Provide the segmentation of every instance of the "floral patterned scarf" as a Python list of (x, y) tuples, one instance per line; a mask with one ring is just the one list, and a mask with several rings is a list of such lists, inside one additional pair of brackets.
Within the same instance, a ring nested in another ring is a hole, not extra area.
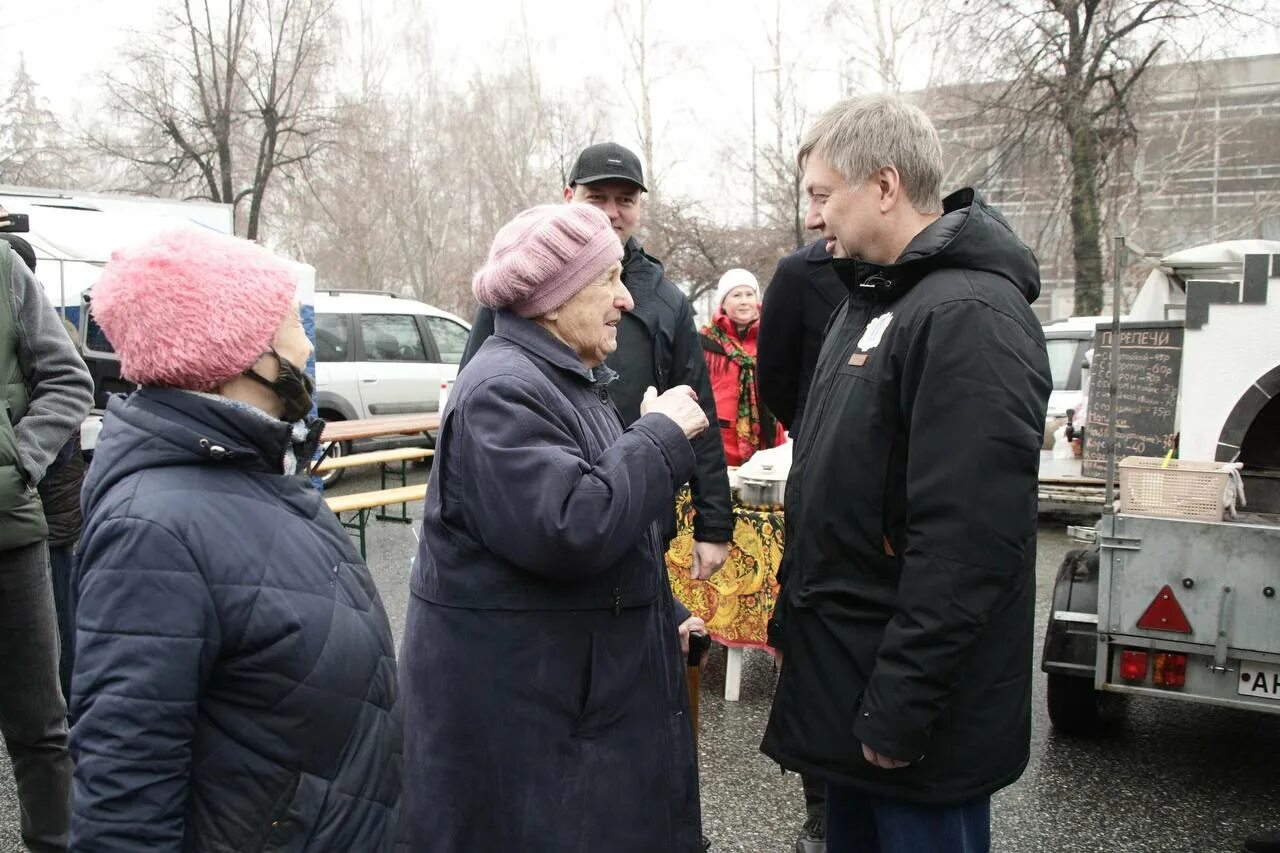
[[(739, 387), (736, 416), (733, 425), (733, 431), (740, 457), (745, 460), (762, 447), (771, 446), (776, 427), (772, 417), (759, 404), (756, 376), (756, 358), (750, 355), (739, 340), (713, 321), (700, 331), (703, 336), (720, 347), (728, 359), (739, 367)], [(769, 422), (766, 428), (764, 420)]]

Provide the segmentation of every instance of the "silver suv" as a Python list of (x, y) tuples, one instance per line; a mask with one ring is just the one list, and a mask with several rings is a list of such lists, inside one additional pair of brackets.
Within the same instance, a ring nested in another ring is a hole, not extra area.
[[(376, 292), (318, 290), (315, 301), (317, 406), (321, 417), (333, 421), (374, 416), (438, 411), (442, 391), (453, 384), (469, 333), (469, 325), (456, 316), (419, 301)], [(357, 451), (403, 446), (430, 446), (430, 436), (399, 436), (344, 443), (330, 451), (330, 457)], [(342, 468), (330, 473), (325, 483), (330, 486), (341, 477)]]

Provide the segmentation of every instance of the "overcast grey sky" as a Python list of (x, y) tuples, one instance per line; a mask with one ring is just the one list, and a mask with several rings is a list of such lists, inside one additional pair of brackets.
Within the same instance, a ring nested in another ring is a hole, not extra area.
[[(722, 162), (727, 151), (749, 152), (752, 69), (772, 66), (765, 34), (774, 17), (774, 0), (651, 0), (650, 25), (655, 40), (665, 45), (658, 58), (666, 65), (654, 90), (655, 123), (658, 129), (658, 158), (667, 190), (706, 198), (724, 190), (728, 202), (740, 210), (744, 199), (743, 180), (726, 189)], [(636, 133), (624, 114), (627, 100), (621, 89), (623, 58), (610, 0), (428, 0), (424, 3), (436, 34), (437, 66), (463, 78), (509, 50), (523, 19), (527, 23), (536, 61), (550, 88), (574, 92), (585, 75), (617, 85), (618, 118), (613, 129), (618, 141), (636, 145)], [(45, 97), (63, 114), (92, 115), (100, 97), (99, 74), (113, 62), (130, 28), (146, 30), (154, 19), (156, 3), (145, 0), (5, 0), (5, 16), (0, 19), (0, 73), (12, 70), (21, 54)], [(840, 96), (841, 70), (855, 46), (847, 36), (840, 41), (821, 22), (826, 0), (781, 0), (784, 53), (799, 65), (797, 86), (812, 116)], [(1231, 53), (1280, 52), (1280, 39), (1275, 31), (1245, 39), (1223, 34)], [(906, 88), (927, 84), (932, 55), (920, 49), (906, 57)], [(773, 132), (766, 116), (774, 74), (755, 75), (761, 138)], [(404, 0), (362, 0), (387, 21)], [(352, 17), (361, 0), (339, 0), (340, 6)]]
[[(650, 26), (655, 40), (664, 44), (653, 100), (659, 147), (658, 156), (668, 188), (684, 193), (716, 192), (708, 177), (714, 172), (722, 183), (723, 169), (717, 169), (726, 147), (749, 151), (752, 67), (771, 67), (765, 31), (774, 19), (774, 0), (651, 0)], [(555, 90), (575, 91), (587, 75), (617, 86), (614, 131), (618, 140), (634, 146), (638, 141), (626, 109), (627, 99), (621, 88), (624, 61), (619, 34), (607, 0), (487, 0), (483, 2), (429, 1), (425, 4), (436, 36), (437, 66), (461, 79), (509, 50), (525, 20), (543, 81)], [(15, 7), (10, 0), (0, 24), (0, 73), (12, 70), (21, 55), (42, 93), (61, 114), (91, 116), (101, 95), (99, 74), (112, 65), (130, 29), (147, 29), (154, 18), (154, 3), (137, 0), (48, 0)], [(811, 110), (819, 110), (839, 97), (844, 48), (829, 38), (821, 24), (822, 2), (786, 0), (782, 4), (784, 49), (800, 66), (801, 86)], [(760, 135), (772, 134), (767, 115), (775, 75), (756, 74)], [(398, 5), (394, 0), (363, 0), (371, 10), (390, 16)], [(339, 0), (341, 7), (352, 19), (361, 0)], [(736, 204), (743, 202), (742, 188), (735, 188)]]

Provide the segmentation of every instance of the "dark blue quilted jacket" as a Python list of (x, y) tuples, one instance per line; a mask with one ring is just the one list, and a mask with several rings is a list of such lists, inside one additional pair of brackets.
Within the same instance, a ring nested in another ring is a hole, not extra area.
[(283, 475), (282, 461), (291, 451), (290, 426), (225, 401), (174, 390), (146, 388), (111, 404), (82, 495), (86, 520), (75, 579), (76, 661), (72, 692), (72, 750), (76, 761), (71, 849), (85, 851), (382, 851), (392, 845), (399, 803), (402, 734), (393, 643), (385, 612), (369, 573), (343, 530), (304, 477)]

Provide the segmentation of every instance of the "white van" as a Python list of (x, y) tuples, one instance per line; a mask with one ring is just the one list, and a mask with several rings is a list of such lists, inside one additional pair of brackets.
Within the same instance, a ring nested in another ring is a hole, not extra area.
[[(438, 411), (442, 390), (453, 385), (471, 327), (459, 317), (419, 301), (374, 291), (320, 290), (315, 297), (315, 351), (318, 412), (323, 419), (334, 421), (375, 416)], [(424, 436), (397, 436), (344, 444), (330, 451), (331, 457), (361, 450), (430, 443)], [(333, 476), (326, 485), (337, 481)]]

